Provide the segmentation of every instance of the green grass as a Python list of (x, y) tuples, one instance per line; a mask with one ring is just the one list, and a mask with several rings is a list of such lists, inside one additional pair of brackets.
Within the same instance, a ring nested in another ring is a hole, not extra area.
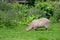
[[(20, 26), (15, 28), (17, 29), (11, 29), (1, 28), (0, 31), (0, 40), (60, 40), (60, 23), (52, 23), (50, 26), (48, 31), (43, 29), (44, 30), (37, 30), (39, 31), (32, 30), (28, 32), (26, 32), (25, 28), (27, 27), (22, 25)], [(39, 29), (40, 29), (40, 28), (39, 27)]]

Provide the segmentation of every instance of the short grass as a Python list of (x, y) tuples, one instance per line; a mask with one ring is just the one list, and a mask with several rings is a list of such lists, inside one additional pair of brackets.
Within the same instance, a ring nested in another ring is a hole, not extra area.
[(20, 25), (18, 28), (18, 25), (16, 29), (8, 29), (4, 28), (0, 29), (0, 40), (60, 40), (60, 23), (52, 23), (49, 28), (48, 31), (43, 29), (41, 31), (40, 27), (39, 30), (35, 31), (36, 30), (32, 30), (28, 32), (26, 32), (25, 28), (27, 27), (23, 25)]

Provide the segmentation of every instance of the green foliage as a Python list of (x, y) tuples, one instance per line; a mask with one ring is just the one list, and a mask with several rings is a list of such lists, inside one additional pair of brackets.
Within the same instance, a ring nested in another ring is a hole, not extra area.
[[(4, 11), (1, 9), (0, 14), (1, 16), (0, 16), (0, 22), (1, 24), (0, 25), (4, 25), (5, 27), (7, 27), (7, 28), (13, 28), (13, 27), (18, 25), (18, 22), (19, 24), (28, 25), (28, 23), (30, 23), (33, 19), (36, 19), (41, 16), (41, 15), (38, 13), (37, 12), (40, 12), (37, 10), (33, 8), (30, 8), (29, 10), (27, 5), (22, 5), (17, 3), (10, 4), (10, 6), (8, 6), (6, 8), (11, 7), (11, 9), (8, 9), (9, 10), (5, 9), (3, 7)], [(32, 12), (32, 14), (30, 15), (30, 12)], [(36, 14), (35, 11), (33, 11), (33, 10), (36, 10)], [(4, 4), (5, 5), (5, 4)], [(7, 11), (6, 10), (7, 10)], [(32, 11), (31, 11), (32, 10)], [(41, 12), (40, 13), (41, 13)], [(35, 13), (35, 14), (34, 13)]]
[[(7, 11), (1, 11), (0, 9), (0, 26), (5, 27), (10, 27), (11, 28), (17, 25), (16, 18), (17, 20), (16, 16), (16, 12), (14, 11), (10, 11), (10, 10), (6, 12)], [(13, 22), (13, 20), (14, 20), (14, 21)]]
[(53, 22), (58, 22), (56, 23), (60, 22), (60, 3), (58, 2), (59, 3), (55, 2), (54, 5), (54, 13), (53, 11), (54, 14), (52, 18)]
[(53, 12), (54, 8), (52, 3), (44, 2), (39, 2), (35, 4), (36, 8), (38, 8), (47, 12), (45, 14), (48, 19), (52, 16), (53, 16)]
[(45, 2), (40, 2), (36, 3), (36, 8), (44, 9), (45, 10), (49, 10), (53, 9), (53, 7), (51, 3)]
[[(27, 14), (26, 13), (26, 9), (29, 7), (27, 6), (16, 3), (10, 4), (12, 3), (1, 3), (0, 10), (0, 26), (3, 27), (4, 26), (8, 28), (13, 28), (18, 25), (18, 21), (22, 21), (24, 19)], [(24, 22), (22, 22), (22, 23), (23, 23)]]
[[(22, 12), (19, 11), (18, 14), (17, 14), (20, 22), (18, 23), (28, 25), (28, 22), (29, 24), (32, 20), (37, 19), (39, 18), (37, 17), (41, 17), (41, 14), (42, 12), (35, 9), (36, 8), (30, 8), (32, 9), (28, 9)], [(34, 12), (34, 10), (35, 10), (35, 11)], [(38, 12), (38, 13), (37, 14), (37, 12)]]
[(5, 11), (12, 9), (11, 4), (10, 3), (0, 2), (0, 10)]
[[(36, 2), (35, 7), (30, 7), (30, 8), (26, 5), (24, 5), (16, 3), (1, 3), (0, 10), (0, 25), (1, 27), (14, 28), (15, 26), (22, 25), (28, 25), (32, 20), (37, 19), (43, 17), (51, 17), (50, 11), (51, 13), (54, 9), (52, 3), (48, 3), (44, 2), (45, 3), (37, 3)], [(59, 15), (58, 13), (57, 16), (55, 16), (58, 20), (60, 16)], [(47, 13), (48, 15), (49, 16), (46, 15)], [(59, 11), (55, 12), (56, 13)], [(56, 14), (55, 13), (55, 15), (56, 15)]]
[(0, 2), (0, 10), (5, 11), (13, 9), (14, 10), (21, 10), (19, 11), (27, 9), (29, 7), (21, 4), (15, 3), (10, 4), (12, 3)]
[(55, 22), (59, 22), (60, 18), (60, 8), (59, 8), (55, 10), (54, 13)]
[(29, 7), (28, 6), (17, 3), (12, 3), (12, 5), (11, 3), (12, 9), (17, 10), (21, 10), (19, 11), (24, 10), (25, 10)]

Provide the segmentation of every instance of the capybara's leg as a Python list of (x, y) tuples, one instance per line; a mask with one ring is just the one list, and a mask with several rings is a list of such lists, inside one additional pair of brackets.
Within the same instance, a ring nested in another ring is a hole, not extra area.
[(32, 28), (36, 31), (37, 28), (36, 27)]

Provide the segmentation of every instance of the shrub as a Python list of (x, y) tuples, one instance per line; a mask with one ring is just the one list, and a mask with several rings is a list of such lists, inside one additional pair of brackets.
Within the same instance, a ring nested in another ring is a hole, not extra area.
[[(17, 25), (16, 18), (16, 12), (14, 11), (10, 11), (10, 10), (6, 12), (7, 11), (1, 11), (0, 9), (0, 26), (5, 27), (11, 27), (9, 28), (14, 27)], [(13, 22), (13, 20), (14, 20), (14, 21)]]
[(59, 3), (55, 2), (54, 5), (54, 13), (53, 11), (54, 14), (52, 18), (52, 21), (55, 22), (59, 22), (60, 20), (60, 3), (58, 2)]
[(13, 28), (17, 26), (18, 25), (18, 21), (21, 21), (23, 24), (23, 19), (25, 19), (25, 17), (27, 14), (26, 13), (27, 11), (25, 10), (29, 7), (27, 6), (16, 3), (10, 4), (12, 3), (1, 3), (0, 10), (0, 26), (2, 27)]
[(25, 10), (29, 7), (28, 6), (17, 3), (12, 3), (0, 2), (0, 10), (5, 11), (11, 10), (15, 10), (20, 11)]
[[(32, 20), (37, 19), (41, 17), (43, 13), (46, 13), (42, 10), (38, 9), (34, 7), (27, 9), (24, 11), (23, 12), (19, 11), (18, 14), (17, 14), (20, 22), (19, 23), (21, 24), (28, 25), (28, 22), (29, 24)], [(44, 16), (43, 15), (43, 17), (44, 17)]]
[(4, 3), (6, 2), (2, 3), (4, 2), (0, 2), (0, 10), (5, 11), (12, 9), (11, 4), (9, 3)]
[(43, 2), (39, 2), (35, 4), (36, 8), (38, 8), (42, 10), (46, 11), (46, 14), (45, 14), (48, 19), (52, 16), (53, 16), (53, 12), (54, 8), (52, 4), (53, 3)]
[(55, 10), (54, 13), (55, 22), (59, 22), (60, 18), (60, 8), (59, 8)]
[[(22, 5), (23, 4), (13, 3), (11, 4), (11, 3), (5, 4), (3, 3), (4, 5), (0, 7), (3, 7), (3, 8), (0, 8), (0, 25), (2, 27), (3, 26), (3, 27), (12, 28), (16, 27), (17, 26), (22, 24), (22, 25), (28, 25), (32, 20), (37, 19), (42, 17), (47, 17), (47, 18), (50, 18), (53, 15), (53, 13), (52, 14), (49, 13), (53, 12), (54, 8), (53, 8), (53, 5), (51, 3), (45, 3), (45, 2), (44, 3), (37, 3), (37, 4), (35, 4), (35, 7), (32, 7), (32, 8), (30, 7), (29, 9), (27, 5)], [(5, 5), (6, 7), (3, 7)], [(9, 6), (6, 6), (6, 5), (9, 5)], [(2, 3), (1, 3), (2, 4)], [(18, 23), (19, 23), (19, 24)]]
[(29, 7), (28, 6), (17, 3), (13, 3), (11, 4), (12, 8), (12, 9), (20, 11), (25, 10)]

